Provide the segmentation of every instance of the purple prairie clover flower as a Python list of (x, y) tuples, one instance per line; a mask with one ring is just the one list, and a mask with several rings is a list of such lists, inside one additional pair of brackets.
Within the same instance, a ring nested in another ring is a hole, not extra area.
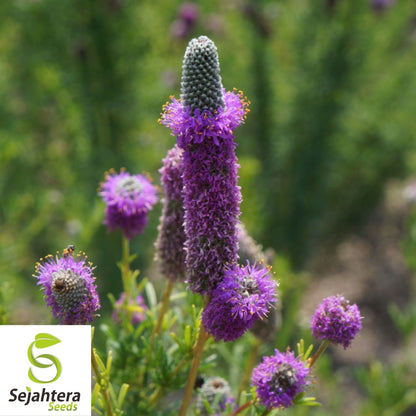
[(338, 295), (325, 298), (317, 308), (311, 320), (311, 328), (313, 336), (317, 339), (324, 339), (332, 342), (336, 344), (341, 344), (346, 349), (362, 327), (361, 321), (362, 319), (358, 306), (355, 304), (351, 305), (343, 296)]
[(303, 391), (305, 386), (309, 383), (307, 379), (310, 370), (307, 364), (299, 358), (294, 357), (294, 353), (290, 351), (282, 353), (275, 349), (275, 355), (264, 357), (262, 361), (258, 366), (254, 368), (252, 375), (252, 383), (255, 387), (259, 401), (269, 409), (281, 407), (286, 408), (293, 405), (293, 400), (297, 395)]
[(225, 104), (224, 108), (220, 108), (212, 114), (209, 110), (201, 111), (197, 109), (193, 113), (190, 107), (183, 108), (182, 101), (172, 97), (172, 101), (164, 106), (164, 111), (160, 120), (160, 123), (165, 125), (171, 129), (172, 134), (176, 136), (179, 147), (185, 149), (191, 146), (208, 142), (213, 145), (221, 147), (227, 143), (232, 142), (235, 149), (233, 131), (245, 121), (249, 103), (242, 92), (235, 90), (229, 91), (222, 90)]
[(187, 24), (192, 25), (198, 20), (200, 11), (199, 12), (199, 8), (197, 4), (192, 2), (185, 2), (180, 5), (178, 12), (178, 17), (187, 23)]
[(212, 41), (204, 36), (191, 40), (186, 51), (183, 64), (181, 101), (174, 98), (165, 107), (160, 122), (170, 128), (173, 135), (177, 136), (177, 144), (183, 151), (183, 165), (184, 201), (186, 246), (186, 267), (189, 286), (193, 292), (209, 295), (222, 280), (225, 270), (237, 263), (238, 242), (237, 225), (240, 213), (239, 206), (241, 199), (240, 189), (237, 183), (238, 177), (238, 169), (233, 130), (244, 121), (248, 108), (248, 103), (241, 93), (226, 92), (222, 87), (216, 48)]
[(174, 37), (179, 38), (187, 38), (194, 28), (198, 21), (200, 12), (197, 4), (190, 2), (185, 2), (180, 5), (177, 13), (178, 17), (171, 25), (171, 32)]
[(395, 2), (395, 0), (371, 0), (370, 2), (373, 9), (377, 11), (381, 11), (388, 8), (393, 6)]
[(248, 264), (243, 267), (235, 266), (225, 272), (223, 279), (211, 295), (211, 300), (205, 308), (202, 315), (202, 323), (207, 332), (211, 334), (216, 340), (233, 341), (242, 336), (258, 319), (262, 319), (267, 316), (269, 310), (276, 301), (276, 291), (278, 284), (273, 279), (270, 272), (270, 268), (259, 265), (252, 265)]
[(47, 306), (50, 307), (55, 318), (59, 320), (61, 324), (85, 324), (92, 321), (96, 315), (96, 311), (101, 307), (95, 284), (95, 278), (93, 274), (94, 267), (87, 260), (84, 254), (79, 254), (74, 258), (72, 249), (65, 249), (63, 256), (47, 256), (36, 265), (36, 274), (33, 275), (38, 279), (38, 285), (42, 285), (45, 296)]
[(173, 280), (180, 279), (185, 277), (185, 240), (183, 198), (182, 194), (183, 186), (183, 150), (176, 145), (168, 152), (166, 157), (163, 161), (163, 166), (159, 171), (161, 174), (161, 181), (164, 193), (162, 213), (158, 229), (158, 236), (155, 244), (156, 248), (156, 259), (158, 262), (161, 273), (167, 278)]
[(132, 175), (123, 169), (118, 173), (112, 169), (106, 173), (105, 180), (100, 186), (99, 193), (106, 204), (106, 208), (104, 224), (111, 230), (117, 229), (121, 229), (127, 239), (132, 239), (143, 232), (148, 220), (147, 214), (158, 200), (158, 193), (156, 187), (152, 185), (149, 177), (140, 174)]
[(145, 313), (148, 309), (141, 295), (136, 296), (135, 300), (129, 299), (127, 303), (126, 302), (126, 294), (123, 292), (115, 303), (114, 308), (112, 315), (112, 318), (115, 323), (120, 323), (122, 320), (122, 314), (127, 314), (126, 309), (122, 309), (125, 303), (127, 308), (132, 308), (131, 322), (134, 326), (138, 324), (144, 320), (146, 316)]

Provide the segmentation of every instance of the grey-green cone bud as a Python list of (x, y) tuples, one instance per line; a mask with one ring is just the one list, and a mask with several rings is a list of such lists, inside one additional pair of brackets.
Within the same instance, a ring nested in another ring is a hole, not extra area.
[(209, 110), (212, 114), (216, 110), (224, 107), (223, 87), (221, 80), (217, 49), (214, 43), (207, 36), (202, 36), (192, 39), (189, 43), (185, 53), (182, 68), (181, 97), (184, 107), (190, 106), (192, 113), (197, 109), (201, 111)]
[(84, 295), (89, 293), (82, 277), (71, 270), (65, 270), (61, 269), (52, 274), (52, 291), (59, 307), (66, 312), (70, 312), (73, 308), (77, 308), (84, 299)]
[(227, 381), (220, 377), (209, 377), (204, 383), (199, 390), (196, 402), (196, 407), (200, 412), (199, 414), (202, 416), (207, 416), (212, 413), (208, 412), (204, 403), (206, 400), (208, 403), (215, 412), (215, 414), (219, 414), (226, 409), (226, 404), (231, 404), (235, 401), (231, 396), (231, 390), (229, 385)]

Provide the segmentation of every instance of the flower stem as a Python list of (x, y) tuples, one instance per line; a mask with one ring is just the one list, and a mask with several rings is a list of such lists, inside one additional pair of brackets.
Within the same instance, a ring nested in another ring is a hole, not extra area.
[(331, 342), (327, 340), (323, 340), (318, 349), (309, 361), (309, 367), (313, 367), (312, 366), (322, 354), (326, 349), (330, 343)]
[(120, 265), (121, 272), (124, 291), (126, 295), (126, 302), (128, 302), (131, 297), (131, 283), (130, 279), (131, 275), (130, 268), (130, 243), (128, 239), (123, 235), (122, 240), (122, 257)]
[(236, 415), (249, 407), (254, 404), (255, 401), (253, 399), (247, 402), (243, 405), (241, 406), (232, 413), (231, 416), (236, 416)]
[(160, 331), (162, 324), (164, 316), (168, 308), (170, 300), (170, 296), (172, 292), (174, 285), (173, 281), (170, 279), (168, 279), (164, 292), (162, 296), (160, 309), (159, 312), (157, 321), (152, 333), (152, 344), (154, 339), (154, 338)]
[(199, 334), (192, 362), (190, 371), (189, 373), (184, 395), (180, 410), (178, 416), (185, 416), (191, 400), (198, 371), (200, 363), (202, 359), (203, 352), (204, 346), (206, 341), (209, 336), (205, 331), (205, 330), (201, 322)]

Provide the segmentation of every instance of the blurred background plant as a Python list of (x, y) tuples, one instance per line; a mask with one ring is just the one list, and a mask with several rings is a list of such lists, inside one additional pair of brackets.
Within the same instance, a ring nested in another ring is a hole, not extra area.
[[(369, 221), (377, 215), (387, 190), (394, 180), (410, 178), (416, 171), (416, 71), (416, 5), (413, 0), (388, 1), (326, 0), (322, 2), (270, 0), (200, 1), (196, 2), (129, 0), (7, 0), (0, 2), (0, 193), (3, 197), (0, 212), (0, 270), (4, 286), (0, 291), (0, 316), (2, 323), (46, 323), (51, 321), (32, 278), (36, 260), (69, 244), (86, 251), (97, 266), (97, 282), (103, 303), (102, 315), (110, 320), (112, 304), (105, 294), (112, 293), (116, 299), (123, 289), (116, 264), (121, 256), (121, 233), (108, 233), (102, 224), (104, 205), (97, 195), (97, 186), (104, 178), (104, 171), (126, 167), (131, 173), (149, 172), (158, 185), (161, 160), (175, 141), (157, 121), (162, 105), (173, 92), (178, 97), (182, 55), (188, 41), (198, 34), (208, 34), (218, 46), (224, 87), (242, 89), (252, 103), (247, 123), (236, 131), (243, 201), (241, 217), (249, 233), (265, 247), (272, 247), (278, 254), (273, 266), (281, 280), (281, 324), (276, 336), (262, 344), (260, 352), (270, 354), (275, 347), (283, 350), (301, 335), (308, 341), (300, 312), (311, 290), (321, 285), (313, 265), (332, 263), (341, 244), (362, 233)], [(404, 369), (391, 353), (378, 359), (387, 361), (366, 364), (357, 354), (351, 362), (365, 366), (356, 374), (345, 369), (336, 353), (317, 367), (328, 391), (327, 407), (310, 411), (314, 414), (335, 414), (347, 404), (334, 387), (358, 380), (365, 387), (350, 389), (362, 406), (362, 414), (412, 414), (415, 360), (409, 352)], [(379, 312), (390, 319), (387, 336), (395, 338), (399, 347), (409, 349), (414, 341), (415, 311), (406, 305), (414, 301), (414, 215), (408, 207), (401, 211), (398, 240), (403, 240), (403, 251), (409, 273), (404, 299), (378, 299), (377, 309), (368, 300), (366, 327)], [(141, 237), (132, 241), (131, 252), (139, 254), (133, 265), (151, 278), (156, 292), (163, 286), (152, 261), (161, 204), (149, 214), (149, 224)], [(250, 359), (251, 337), (239, 343), (218, 345), (218, 361), (238, 356)], [(233, 365), (231, 374), (214, 374), (229, 379), (232, 388), (242, 375)], [(362, 285), (361, 300), (375, 287)], [(95, 338), (105, 351), (104, 335), (97, 332)], [(387, 281), (394, 286), (396, 275), (387, 273)], [(108, 327), (103, 327), (110, 340), (117, 341)], [(288, 411), (296, 414), (305, 412), (302, 408)], [(333, 280), (332, 287), (344, 291)]]

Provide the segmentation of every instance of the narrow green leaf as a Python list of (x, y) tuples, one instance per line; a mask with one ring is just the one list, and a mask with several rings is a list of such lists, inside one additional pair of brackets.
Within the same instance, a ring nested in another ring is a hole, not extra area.
[(101, 389), (99, 384), (97, 383), (96, 383), (93, 390), (91, 400), (91, 405), (94, 406), (95, 406), (96, 403), (99, 396), (100, 392)]
[(121, 409), (126, 395), (130, 386), (128, 384), (124, 383), (123, 383), (120, 389), (117, 402), (117, 406)]
[(107, 369), (106, 368), (103, 362), (99, 356), (95, 349), (93, 351), (95, 359), (98, 365), (101, 372), (103, 372)]
[(184, 335), (184, 346), (188, 348), (191, 348), (192, 346), (191, 332), (191, 328), (188, 324), (185, 328)]
[(145, 286), (145, 290), (149, 305), (151, 309), (155, 308), (157, 305), (157, 298), (155, 290), (153, 286), (150, 282), (146, 282), (148, 283)]

